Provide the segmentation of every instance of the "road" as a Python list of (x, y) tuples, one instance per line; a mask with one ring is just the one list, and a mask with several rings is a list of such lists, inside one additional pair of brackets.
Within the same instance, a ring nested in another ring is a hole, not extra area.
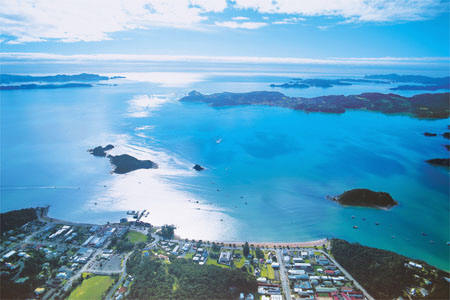
[(129, 257), (132, 253), (133, 252), (128, 252), (124, 259), (120, 277), (116, 284), (115, 284), (113, 288), (110, 289), (106, 297), (104, 298), (107, 300), (113, 299), (114, 294), (117, 289), (122, 285), (127, 275), (126, 268), (126, 264)]
[(287, 277), (287, 272), (285, 268), (283, 259), (282, 254), (280, 249), (276, 249), (276, 253), (278, 264), (279, 262), (280, 268), (279, 272), (280, 274), (280, 278), (283, 290), (285, 297), (286, 300), (290, 300), (292, 299), (291, 297), (289, 281)]
[(321, 250), (315, 250), (320, 252), (323, 254), (337, 266), (344, 274), (347, 278), (351, 280), (358, 289), (362, 291), (367, 299), (372, 300), (376, 300), (371, 296), (370, 296), (366, 290), (352, 277), (350, 273), (349, 273), (332, 257), (327, 253)]

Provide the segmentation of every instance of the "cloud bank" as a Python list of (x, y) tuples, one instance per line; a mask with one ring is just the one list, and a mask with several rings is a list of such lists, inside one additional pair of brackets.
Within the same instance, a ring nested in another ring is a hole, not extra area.
[[(121, 62), (134, 62), (138, 63), (153, 62), (186, 62), (229, 63), (284, 64), (296, 64), (303, 65), (307, 64), (318, 65), (419, 65), (423, 64), (432, 65), (448, 65), (450, 57), (369, 57), (365, 58), (357, 57), (342, 58), (334, 57), (321, 59), (311, 58), (289, 57), (268, 57), (246, 56), (206, 56), (184, 55), (157, 55), (135, 54), (82, 54), (70, 55), (30, 52), (5, 52), (0, 54), (0, 59), (3, 64), (12, 63), (44, 62), (51, 63), (78, 63), (101, 62), (110, 62), (114, 63)], [(179, 78), (180, 82), (186, 80), (186, 78)]]
[[(389, 22), (422, 20), (448, 10), (448, 3), (442, 3), (438, 0), (324, 0), (304, 1), (282, 0), (237, 0), (233, 1), (219, 0), (89, 0), (66, 0), (62, 1), (44, 0), (2, 0), (0, 7), (0, 29), (1, 39), (8, 43), (18, 43), (56, 40), (64, 42), (89, 41), (99, 41), (111, 39), (111, 34), (136, 29), (148, 29), (160, 27), (180, 28), (194, 30), (200, 30), (206, 26), (215, 28), (224, 27), (235, 29), (257, 29), (270, 24), (260, 20), (268, 20), (268, 15), (276, 19), (272, 24), (294, 24), (307, 18), (320, 16), (340, 18), (340, 22)], [(232, 17), (249, 11), (256, 12), (259, 20), (251, 20), (246, 16)]]

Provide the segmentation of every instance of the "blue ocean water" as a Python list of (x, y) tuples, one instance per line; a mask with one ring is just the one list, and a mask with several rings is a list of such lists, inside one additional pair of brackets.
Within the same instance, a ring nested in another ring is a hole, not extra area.
[[(157, 224), (174, 223), (181, 237), (221, 240), (280, 241), (297, 241), (336, 237), (394, 251), (423, 260), (449, 271), (449, 175), (447, 170), (427, 165), (425, 159), (448, 156), (443, 137), (424, 137), (424, 131), (442, 133), (447, 130), (448, 120), (420, 120), (404, 116), (355, 111), (338, 114), (307, 113), (274, 107), (250, 106), (215, 108), (196, 103), (182, 103), (175, 101), (193, 89), (203, 92), (270, 90), (269, 83), (290, 80), (292, 74), (223, 74), (219, 72), (212, 74), (191, 71), (187, 72), (130, 73), (125, 80), (116, 80), (117, 86), (96, 86), (92, 88), (49, 90), (22, 90), (1, 92), (1, 211), (50, 204), (52, 217), (99, 223), (119, 220), (127, 209), (150, 209), (149, 221)], [(389, 192), (400, 204), (389, 211), (366, 208), (342, 207), (326, 199), (326, 195), (336, 195), (356, 186)], [(114, 144), (116, 153), (128, 153), (140, 158), (150, 158), (160, 165), (159, 170), (140, 170), (124, 175), (111, 174), (108, 159), (92, 157), (86, 149), (108, 143)], [(370, 91), (389, 92), (389, 86), (358, 86), (324, 89), (278, 90), (290, 95), (313, 96), (327, 94), (356, 94)], [(197, 163), (207, 168), (198, 173), (191, 169)]]

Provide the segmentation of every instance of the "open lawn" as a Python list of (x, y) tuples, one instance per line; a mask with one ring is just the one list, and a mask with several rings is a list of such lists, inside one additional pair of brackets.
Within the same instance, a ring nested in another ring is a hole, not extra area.
[(227, 265), (219, 264), (216, 259), (214, 259), (208, 258), (207, 262), (205, 263), (208, 265), (214, 265), (224, 268), (231, 268)]
[(147, 236), (144, 234), (143, 233), (131, 230), (127, 233), (126, 238), (132, 243), (146, 242), (147, 240)]
[(234, 254), (239, 254), (237, 253), (241, 254), (241, 258), (239, 259), (235, 259), (233, 260), (234, 264), (235, 267), (238, 268), (242, 268), (243, 265), (244, 267), (245, 262), (245, 258), (243, 256), (243, 251), (241, 250), (236, 250), (235, 249)]
[(81, 285), (76, 288), (68, 297), (69, 300), (87, 299), (92, 300), (101, 300), (104, 296), (104, 295), (113, 284), (114, 282), (113, 278), (109, 276), (95, 276), (84, 280)]
[(260, 263), (261, 277), (265, 277), (271, 280), (274, 280), (275, 278), (274, 271), (271, 265), (261, 264)]

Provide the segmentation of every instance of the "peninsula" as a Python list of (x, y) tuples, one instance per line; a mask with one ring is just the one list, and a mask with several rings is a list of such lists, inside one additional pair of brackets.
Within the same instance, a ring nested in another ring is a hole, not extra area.
[(346, 96), (342, 95), (333, 95), (310, 98), (298, 97), (290, 97), (278, 92), (262, 91), (258, 91), (246, 93), (232, 93), (228, 92), (206, 95), (196, 91), (192, 91), (186, 96), (179, 100), (183, 102), (200, 102), (208, 104), (214, 107), (246, 105), (262, 105), (282, 107), (309, 112), (338, 113), (344, 113), (348, 110), (359, 110), (379, 112), (386, 114), (403, 114), (422, 119), (444, 119), (450, 117), (450, 110), (449, 105), (450, 93), (422, 94), (409, 97), (405, 97), (395, 94), (367, 93)]

